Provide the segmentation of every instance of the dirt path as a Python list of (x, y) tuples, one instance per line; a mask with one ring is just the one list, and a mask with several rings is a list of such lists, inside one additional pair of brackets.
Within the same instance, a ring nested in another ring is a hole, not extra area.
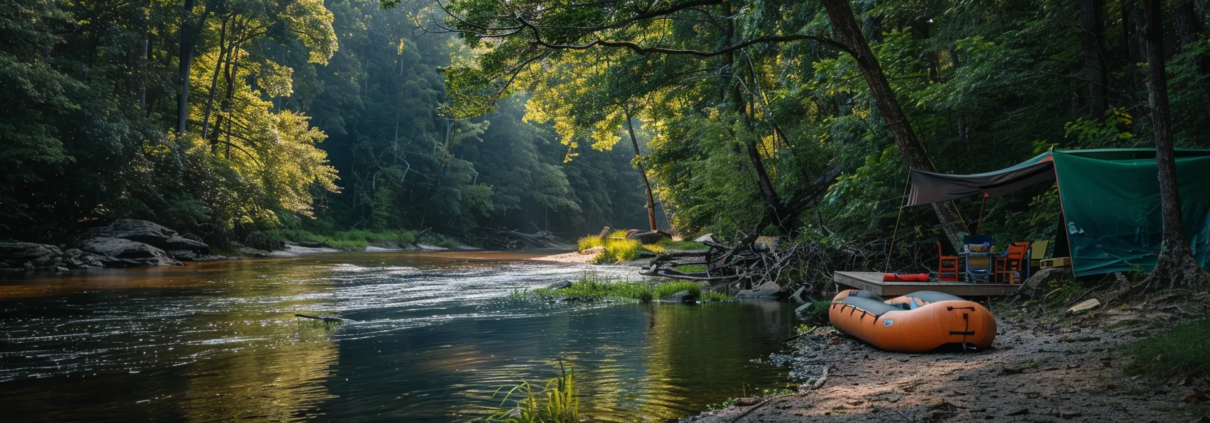
[[(1036, 318), (999, 318), (999, 334), (991, 350), (967, 353), (959, 351), (912, 354), (881, 352), (849, 336), (834, 333), (804, 336), (798, 341), (797, 350), (789, 359), (794, 374), (806, 382), (798, 393), (761, 399), (742, 399), (740, 403), (757, 404), (730, 408), (684, 419), (689, 422), (854, 422), (987, 421), (991, 422), (1124, 421), (1140, 422), (1197, 421), (1194, 417), (1180, 416), (1182, 399), (1205, 386), (1185, 386), (1181, 383), (1164, 384), (1123, 375), (1115, 348), (1155, 333), (1147, 328), (1173, 317), (1161, 314), (1144, 315), (1132, 309), (1105, 310), (1096, 317), (1083, 317), (1044, 328)], [(827, 377), (818, 389), (810, 389), (827, 367)]]

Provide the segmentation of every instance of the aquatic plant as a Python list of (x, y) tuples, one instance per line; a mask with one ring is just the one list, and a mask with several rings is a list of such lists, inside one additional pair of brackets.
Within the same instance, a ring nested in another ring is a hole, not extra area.
[[(579, 404), (576, 395), (574, 369), (566, 369), (560, 360), (561, 376), (548, 380), (540, 391), (535, 391), (533, 384), (523, 381), (505, 394), (499, 406), (504, 407), (512, 398), (514, 406), (496, 413), (484, 419), (482, 421), (509, 423), (576, 423), (581, 421), (578, 408)], [(497, 396), (505, 387), (501, 387), (492, 396)], [(520, 399), (513, 399), (518, 395)]]
[(1179, 325), (1167, 333), (1135, 342), (1124, 349), (1123, 353), (1133, 360), (1125, 367), (1128, 373), (1153, 377), (1162, 379), (1178, 376), (1201, 376), (1210, 374), (1210, 320), (1204, 319)]

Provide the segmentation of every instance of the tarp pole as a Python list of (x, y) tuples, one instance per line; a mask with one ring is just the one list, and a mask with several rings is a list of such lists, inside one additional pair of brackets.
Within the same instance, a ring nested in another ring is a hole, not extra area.
[(979, 235), (980, 231), (984, 208), (986, 201), (987, 196), (988, 198), (988, 193), (984, 192), (978, 219), (976, 228), (975, 235)]
[(889, 273), (890, 271), (891, 254), (892, 254), (897, 235), (897, 232), (902, 215), (902, 213), (906, 203), (908, 190), (910, 186), (911, 176), (911, 170), (909, 169), (908, 177), (905, 183), (905, 187), (903, 192), (898, 214), (894, 228), (892, 238), (888, 250), (886, 264), (883, 271)]

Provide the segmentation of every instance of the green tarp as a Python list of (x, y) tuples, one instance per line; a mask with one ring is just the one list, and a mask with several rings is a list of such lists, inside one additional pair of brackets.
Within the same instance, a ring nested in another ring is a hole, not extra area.
[[(1053, 180), (1057, 177), (1074, 272), (1078, 276), (1133, 270), (1150, 271), (1154, 266), (1162, 244), (1162, 220), (1154, 149), (1099, 149), (1058, 151), (1041, 155), (1009, 168), (975, 175), (952, 175), (912, 170), (908, 205), (926, 204), (987, 193), (1000, 196), (1032, 184)], [(1186, 231), (1197, 261), (1205, 268), (1210, 247), (1210, 150), (1179, 149), (1177, 153), (1177, 166)], [(1067, 256), (1068, 252), (1056, 251), (1055, 256)]]
[[(1154, 266), (1162, 245), (1163, 233), (1161, 206), (1154, 150), (1128, 151), (1113, 150), (1086, 152), (1055, 152), (1053, 156), (1070, 245), (1074, 273), (1078, 276), (1133, 270), (1150, 271)], [(1207, 252), (1210, 247), (1210, 151), (1199, 155), (1185, 150), (1177, 160), (1177, 171), (1186, 233), (1199, 264), (1205, 267)]]

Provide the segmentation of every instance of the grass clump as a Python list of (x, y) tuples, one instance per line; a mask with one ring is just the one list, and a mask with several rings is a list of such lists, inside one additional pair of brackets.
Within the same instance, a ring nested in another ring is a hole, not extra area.
[(577, 244), (577, 251), (584, 251), (591, 248), (604, 246), (604, 241), (600, 238), (596, 236), (586, 236), (578, 239)]
[(1125, 369), (1131, 373), (1163, 379), (1178, 376), (1201, 376), (1210, 374), (1210, 320), (1204, 319), (1182, 324), (1167, 333), (1133, 343), (1125, 348), (1124, 353), (1134, 359)]
[[(577, 423), (581, 421), (578, 408), (579, 404), (576, 395), (574, 369), (566, 370), (560, 361), (561, 376), (548, 380), (540, 390), (536, 390), (534, 385), (524, 381), (507, 392), (499, 406), (504, 407), (511, 399), (515, 405), (481, 420), (491, 422), (520, 423)], [(505, 388), (501, 387), (493, 396), (497, 395)]]
[(825, 325), (829, 323), (829, 311), (831, 306), (832, 300), (828, 299), (810, 299), (810, 307), (806, 307), (804, 311), (798, 314), (801, 319), (809, 323), (817, 325)]
[(656, 298), (663, 299), (667, 298), (681, 291), (687, 291), (691, 295), (698, 298), (702, 296), (701, 286), (694, 282), (671, 282), (660, 285), (655, 288), (655, 294)]
[(642, 248), (641, 242), (634, 240), (628, 240), (624, 239), (620, 240), (609, 239), (604, 242), (605, 249), (590, 261), (595, 264), (609, 264), (635, 260), (639, 258)]
[(665, 299), (678, 292), (686, 291), (702, 300), (728, 300), (732, 297), (717, 292), (703, 291), (699, 284), (692, 282), (673, 282), (661, 284), (654, 284), (646, 282), (632, 282), (626, 281), (608, 282), (586, 277), (564, 288), (555, 290), (547, 288), (541, 288), (530, 291), (518, 290), (510, 293), (508, 299), (514, 301), (525, 299), (538, 300), (553, 300), (560, 299), (573, 302), (592, 302), (610, 299), (637, 300), (641, 302), (647, 302), (657, 299)]
[(689, 264), (677, 266), (673, 269), (682, 273), (698, 273), (704, 272), (708, 269), (705, 264)]

